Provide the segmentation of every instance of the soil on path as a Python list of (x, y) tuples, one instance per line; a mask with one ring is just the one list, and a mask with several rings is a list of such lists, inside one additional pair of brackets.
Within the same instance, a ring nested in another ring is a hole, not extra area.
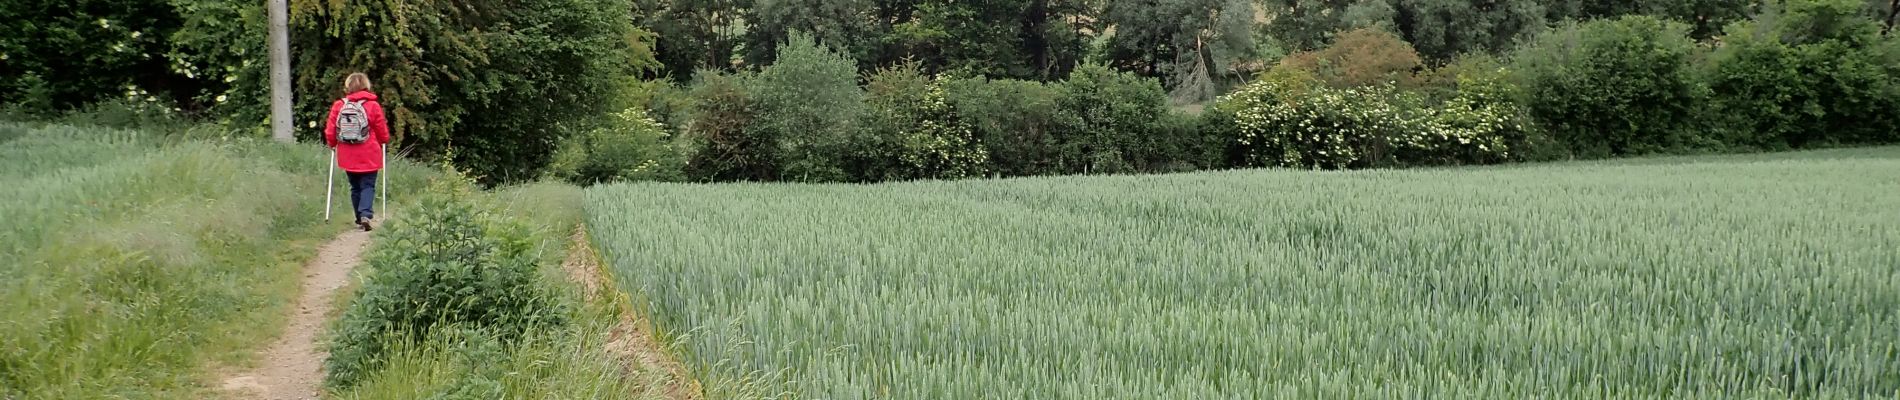
[(598, 256), (590, 246), (583, 227), (572, 233), (570, 248), (562, 267), (571, 279), (581, 284), (589, 301), (593, 301), (602, 296), (611, 296), (621, 307), (620, 318), (612, 329), (604, 350), (620, 362), (625, 373), (633, 374), (639, 371), (655, 371), (666, 375), (665, 386), (660, 392), (667, 400), (700, 400), (696, 383), (689, 379), (682, 364), (671, 358), (652, 334), (650, 322), (643, 320), (627, 307), (626, 298), (613, 284), (611, 279), (601, 267)]
[(363, 252), (369, 243), (370, 233), (351, 229), (319, 248), (317, 256), (305, 268), (299, 296), (283, 333), (261, 354), (262, 358), (257, 368), (230, 376), (223, 381), (222, 390), (232, 398), (282, 400), (316, 399), (321, 398), (322, 366), (327, 355), (317, 341), (331, 312), (334, 292), (348, 284), (352, 269), (361, 263)]

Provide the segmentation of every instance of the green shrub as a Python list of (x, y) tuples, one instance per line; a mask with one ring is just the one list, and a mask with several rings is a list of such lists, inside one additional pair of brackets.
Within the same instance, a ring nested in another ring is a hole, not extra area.
[(1220, 100), (1208, 125), (1231, 136), (1239, 165), (1334, 169), (1411, 165), (1450, 165), (1495, 163), (1513, 160), (1512, 148), (1522, 146), (1530, 138), (1523, 111), (1512, 100), (1512, 87), (1498, 73), (1462, 76), (1452, 98), (1436, 104), (1421, 94), (1397, 92), (1391, 85), (1342, 89), (1329, 87), (1300, 72), (1280, 71)]
[(1147, 168), (1155, 138), (1151, 135), (1157, 120), (1167, 112), (1165, 93), (1158, 81), (1129, 73), (1115, 71), (1105, 66), (1090, 64), (1079, 67), (1069, 78), (1058, 85), (1061, 128), (1057, 137), (1059, 152), (1057, 170), (1066, 173), (1115, 173), (1139, 171)]
[(1761, 19), (1731, 25), (1721, 47), (1713, 53), (1705, 70), (1712, 95), (1710, 118), (1716, 122), (1725, 139), (1739, 146), (1762, 149), (1800, 148), (1821, 145), (1891, 142), (1900, 127), (1900, 90), (1900, 60), (1883, 53), (1882, 45), (1894, 42), (1880, 37), (1878, 22), (1861, 16), (1862, 4), (1851, 0), (1796, 0), (1770, 5)]
[(1165, 112), (1155, 121), (1151, 151), (1147, 152), (1147, 159), (1141, 161), (1146, 171), (1163, 173), (1184, 172), (1206, 169), (1220, 168), (1223, 164), (1225, 141), (1233, 136), (1220, 135), (1225, 131), (1205, 127), (1208, 120), (1200, 116), (1179, 112)]
[(1415, 75), (1423, 66), (1421, 58), (1411, 45), (1392, 33), (1379, 29), (1363, 28), (1340, 33), (1332, 44), (1321, 50), (1296, 53), (1283, 58), (1273, 69), (1291, 69), (1303, 71), (1312, 75), (1327, 85), (1340, 88), (1374, 86), (1386, 84), (1393, 84), (1403, 87), (1414, 87), (1418, 81)]
[(580, 185), (588, 185), (613, 181), (677, 181), (683, 178), (681, 160), (670, 135), (662, 125), (648, 116), (642, 108), (631, 108), (610, 116), (611, 120), (603, 126), (569, 139), (558, 150), (548, 168), (549, 176)]
[(1450, 98), (1432, 106), (1419, 107), (1425, 114), (1423, 118), (1415, 118), (1394, 147), (1396, 162), (1412, 165), (1452, 165), (1497, 163), (1524, 159), (1533, 143), (1532, 125), (1525, 110), (1517, 103), (1518, 89), (1505, 80), (1504, 69), (1461, 71), (1456, 77), (1456, 88)]
[(1238, 135), (1235, 142), (1242, 151), (1242, 165), (1337, 169), (1372, 166), (1372, 161), (1384, 157), (1384, 138), (1400, 136), (1408, 123), (1404, 116), (1390, 105), (1388, 98), (1394, 95), (1389, 86), (1339, 89), (1324, 87), (1308, 87), (1295, 79), (1263, 79), (1223, 98), (1217, 107), (1233, 115)]
[(1700, 135), (1701, 124), (1694, 118), (1702, 104), (1704, 92), (1689, 68), (1691, 60), (1698, 55), (1698, 48), (1688, 36), (1688, 26), (1643, 15), (1563, 25), (1542, 35), (1513, 54), (1511, 65), (1526, 92), (1530, 114), (1575, 156), (1597, 157), (1713, 149), (1721, 145)]
[(785, 179), (810, 182), (846, 181), (849, 175), (843, 168), (843, 148), (857, 134), (865, 108), (863, 92), (859, 86), (856, 62), (849, 57), (824, 47), (808, 35), (794, 32), (787, 43), (779, 47), (775, 63), (761, 70), (752, 82), (752, 104), (757, 112), (749, 128), (777, 144), (781, 160), (779, 176)]
[(871, 77), (868, 92), (871, 114), (868, 119), (866, 137), (856, 141), (851, 155), (869, 159), (853, 165), (859, 169), (854, 174), (868, 181), (926, 179), (951, 179), (980, 176), (988, 172), (989, 156), (988, 149), (977, 141), (973, 132), (946, 99), (944, 79), (922, 75), (914, 64), (906, 64), (898, 67), (883, 69)]
[(369, 269), (356, 296), (339, 320), (326, 364), (326, 385), (346, 389), (380, 369), (391, 341), (415, 341), (431, 336), (438, 327), (481, 330), (506, 343), (532, 329), (558, 327), (566, 322), (570, 311), (542, 282), (534, 242), (525, 226), (498, 218), (476, 205), (466, 184), (437, 182), (419, 203), (385, 229), (366, 258)]
[(687, 160), (686, 174), (690, 179), (704, 181), (769, 181), (778, 179), (781, 156), (777, 138), (769, 135), (757, 126), (760, 116), (752, 83), (756, 77), (747, 73), (724, 74), (715, 72), (700, 72), (690, 90), (681, 156)]
[(630, 83), (627, 89), (628, 107), (640, 107), (648, 110), (651, 117), (663, 126), (677, 128), (683, 127), (687, 122), (692, 106), (692, 98), (686, 88), (682, 88), (670, 80), (647, 80)]
[[(651, 35), (632, 26), (632, 5), (627, 0), (594, 0), (339, 2), (316, 0), (291, 0), (288, 6), (298, 135), (312, 141), (321, 131), (314, 129), (340, 91), (343, 77), (352, 72), (367, 72), (389, 114), (394, 139), (417, 157), (448, 160), (489, 183), (535, 179), (563, 139), (589, 128), (571, 121), (589, 121), (625, 108), (618, 96), (622, 84), (643, 68), (657, 65), (649, 51)], [(262, 134), (268, 123), (268, 69), (263, 2), (231, 0), (174, 0), (180, 13), (186, 16), (185, 27), (172, 36), (180, 68), (191, 68), (210, 88), (195, 100), (208, 106), (225, 125)]]
[(143, 0), (103, 0), (81, 3), (59, 0), (9, 0), (0, 6), (0, 46), (0, 86), (0, 103), (19, 103), (38, 114), (49, 115), (82, 108), (95, 102), (118, 98), (128, 90), (148, 90), (167, 104), (188, 101), (204, 83), (191, 78), (196, 71), (179, 65), (168, 39), (184, 25), (185, 18), (172, 2)]
[(1054, 85), (1031, 81), (972, 78), (953, 80), (943, 83), (948, 101), (971, 129), (988, 154), (992, 171), (1003, 176), (1047, 175), (1061, 172), (1057, 167), (1060, 150), (1057, 140), (1062, 124), (1060, 120), (1060, 93)]

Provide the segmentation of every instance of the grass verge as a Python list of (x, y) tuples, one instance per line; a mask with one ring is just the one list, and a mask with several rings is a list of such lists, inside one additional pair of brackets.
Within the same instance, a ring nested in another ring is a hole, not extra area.
[[(332, 353), (331, 371), (355, 371), (331, 380), (332, 399), (494, 399), (660, 398), (656, 375), (630, 368), (604, 350), (621, 312), (610, 299), (587, 300), (577, 285), (567, 280), (558, 267), (571, 244), (568, 234), (580, 224), (582, 195), (578, 188), (557, 184), (533, 184), (478, 194), (464, 184), (442, 183), (413, 212), (402, 215), (384, 230), (389, 238), (376, 243), (363, 273), (363, 283), (339, 324), (334, 348), (371, 348), (369, 355), (348, 355), (355, 349)], [(388, 296), (403, 296), (410, 305), (431, 304), (394, 313), (377, 313)], [(486, 256), (447, 257), (424, 250), (440, 245)], [(474, 278), (465, 272), (493, 275), (527, 274), (520, 279)], [(394, 269), (416, 267), (413, 260), (432, 260), (434, 266), (403, 272)], [(443, 234), (462, 232), (467, 238)]]
[[(318, 243), (346, 226), (321, 222), (323, 172), (328, 160), (320, 147), (241, 139), (217, 140), (138, 130), (0, 122), (0, 261), (0, 390), (0, 398), (42, 399), (125, 398), (207, 398), (204, 365), (238, 363), (275, 333), (282, 311), (296, 292), (297, 270)], [(418, 184), (427, 169), (399, 162), (391, 171), (396, 184)]]

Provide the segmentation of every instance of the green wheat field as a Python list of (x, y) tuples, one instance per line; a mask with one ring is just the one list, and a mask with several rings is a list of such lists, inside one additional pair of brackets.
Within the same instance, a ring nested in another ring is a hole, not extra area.
[(1467, 169), (1340, 172), (1276, 170), (1117, 177), (1073, 177), (870, 185), (727, 185), (621, 184), (588, 191), (588, 225), (612, 269), (713, 393), (841, 399), (1097, 398), (1892, 398), (1900, 390), (1900, 147), (1746, 156), (1688, 157)]

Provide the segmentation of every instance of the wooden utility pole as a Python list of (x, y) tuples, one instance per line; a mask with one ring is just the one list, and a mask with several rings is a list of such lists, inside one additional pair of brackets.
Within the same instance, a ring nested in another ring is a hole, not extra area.
[(272, 136), (276, 141), (288, 143), (295, 141), (291, 108), (292, 100), (290, 85), (290, 77), (288, 47), (287, 0), (267, 0), (268, 16), (270, 26), (268, 35), (269, 45), (271, 112), (271, 124)]

